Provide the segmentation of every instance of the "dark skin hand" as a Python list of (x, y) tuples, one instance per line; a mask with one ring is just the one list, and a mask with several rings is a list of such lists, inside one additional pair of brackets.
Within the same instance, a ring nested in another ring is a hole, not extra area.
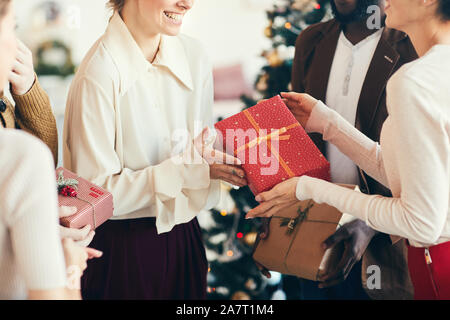
[(333, 286), (345, 281), (353, 267), (362, 257), (369, 244), (373, 238), (378, 232), (367, 226), (364, 221), (357, 219), (346, 224), (340, 228), (323, 243), (323, 249), (331, 248), (342, 242), (344, 245), (345, 249), (340, 261), (333, 270), (328, 270), (317, 279), (320, 281), (319, 288), (324, 288)]
[[(262, 218), (262, 223), (261, 227), (259, 231), (259, 236), (261, 240), (267, 239), (267, 238), (269, 235), (269, 230), (270, 218)], [(256, 262), (255, 263), (256, 265), (260, 271), (266, 278), (270, 279), (271, 277), (271, 275), (268, 269)]]

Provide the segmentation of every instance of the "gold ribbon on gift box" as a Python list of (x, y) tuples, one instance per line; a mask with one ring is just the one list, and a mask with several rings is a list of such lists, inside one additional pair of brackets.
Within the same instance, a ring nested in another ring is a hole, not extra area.
[[(297, 211), (298, 215), (294, 218), (289, 218), (278, 216), (273, 216), (272, 219), (276, 218), (281, 220), (280, 227), (287, 226), (286, 234), (293, 235), (288, 247), (288, 249), (283, 260), (283, 263), (286, 270), (289, 270), (287, 264), (287, 259), (289, 255), (291, 249), (296, 238), (298, 232), (300, 228), (299, 226), (304, 222), (313, 222), (322, 223), (335, 224), (333, 222), (320, 220), (308, 220), (308, 214), (310, 210), (314, 205), (314, 201), (310, 201), (304, 210), (300, 205)], [(316, 278), (319, 277), (317, 273)]]
[[(290, 178), (296, 177), (295, 175), (283, 158), (279, 155), (278, 151), (273, 148), (270, 142), (271, 140), (275, 140), (284, 141), (290, 139), (290, 135), (284, 135), (287, 131), (301, 125), (298, 122), (285, 127), (283, 127), (267, 135), (260, 137), (255, 138), (248, 143), (238, 148), (235, 152), (235, 156), (240, 152), (244, 150), (249, 149), (257, 145), (259, 145), (264, 141), (266, 141), (272, 153), (278, 160), (281, 166), (286, 172)], [(258, 124), (248, 110), (244, 110), (243, 113), (257, 132), (260, 132), (261, 130)]]

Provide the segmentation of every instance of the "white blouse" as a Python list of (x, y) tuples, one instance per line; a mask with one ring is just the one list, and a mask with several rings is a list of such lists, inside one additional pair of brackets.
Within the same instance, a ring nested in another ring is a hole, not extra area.
[(425, 55), (419, 59), (403, 66), (390, 80), (387, 87), (387, 107), (389, 115), (383, 126), (379, 144), (369, 139), (347, 122), (338, 114), (320, 102), (315, 106), (306, 127), (306, 131), (323, 133), (324, 139), (336, 146), (368, 174), (391, 189), (394, 198), (387, 198), (377, 195), (367, 195), (349, 190), (320, 180), (308, 177), (300, 177), (297, 187), (297, 198), (301, 200), (313, 199), (319, 203), (325, 202), (345, 212), (364, 220), (371, 227), (382, 232), (407, 238), (414, 247), (425, 247), (450, 241), (450, 89), (448, 78), (450, 71), (450, 45), (436, 45)]
[(104, 35), (94, 44), (81, 64), (70, 89), (65, 116), (64, 135), (64, 166), (113, 193), (115, 210), (113, 219), (131, 219), (155, 216), (158, 233), (169, 232), (175, 225), (189, 222), (203, 209), (211, 208), (218, 200), (220, 189), (218, 180), (210, 180), (208, 165), (193, 148), (192, 139), (198, 135), (206, 125), (212, 127), (213, 88), (212, 67), (201, 45), (193, 39), (183, 35), (175, 37), (162, 36), (158, 53), (153, 64), (147, 60), (120, 16), (117, 12), (112, 18)]

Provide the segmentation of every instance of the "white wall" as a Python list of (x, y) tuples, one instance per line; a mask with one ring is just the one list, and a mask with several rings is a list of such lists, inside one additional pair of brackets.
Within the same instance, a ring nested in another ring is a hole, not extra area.
[[(248, 62), (259, 57), (262, 50), (271, 44), (264, 36), (264, 29), (268, 23), (264, 9), (271, 4), (274, 0), (195, 0), (194, 7), (186, 16), (182, 32), (199, 39), (204, 43), (214, 64), (218, 66), (228, 65), (238, 62)], [(36, 19), (35, 14), (37, 5), (45, 0), (15, 0), (16, 12), (18, 20), (18, 34), (28, 45), (34, 46), (45, 38), (59, 37), (71, 45), (73, 49), (73, 59), (78, 64), (89, 48), (104, 31), (111, 12), (105, 8), (106, 0), (56, 0), (65, 6), (63, 20), (57, 28), (42, 30), (36, 29), (33, 25)]]

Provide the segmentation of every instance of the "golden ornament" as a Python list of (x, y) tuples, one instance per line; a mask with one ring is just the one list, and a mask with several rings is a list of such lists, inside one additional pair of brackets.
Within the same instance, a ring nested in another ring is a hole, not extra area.
[(274, 50), (266, 55), (266, 58), (268, 62), (271, 67), (278, 67), (282, 65), (283, 64), (283, 60), (280, 57), (277, 50)]
[(250, 232), (244, 236), (244, 241), (247, 245), (252, 246), (255, 244), (257, 237), (257, 232)]
[(233, 300), (251, 300), (250, 296), (246, 293), (242, 291), (238, 291), (234, 293), (231, 298)]
[(270, 25), (265, 29), (264, 33), (266, 37), (271, 38), (273, 37), (273, 34), (272, 25)]

